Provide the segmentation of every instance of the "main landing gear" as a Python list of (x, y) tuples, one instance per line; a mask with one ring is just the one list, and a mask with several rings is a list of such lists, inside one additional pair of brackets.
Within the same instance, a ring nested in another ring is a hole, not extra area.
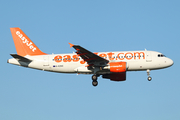
[(148, 81), (151, 81), (152, 79), (152, 77), (150, 77), (150, 70), (148, 68), (147, 71), (148, 79), (147, 77)]
[(97, 86), (98, 84), (97, 78), (100, 76), (95, 74), (92, 76), (92, 81), (93, 79), (92, 84), (93, 86)]

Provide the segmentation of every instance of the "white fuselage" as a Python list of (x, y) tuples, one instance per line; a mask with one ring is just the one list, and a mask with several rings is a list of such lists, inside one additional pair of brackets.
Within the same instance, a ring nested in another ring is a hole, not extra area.
[[(28, 56), (24, 56), (27, 58), (33, 61), (31, 62), (25, 62), (19, 61), (13, 58), (8, 60), (8, 63), (31, 68), (37, 69), (54, 72), (65, 73), (80, 73), (93, 74), (93, 71), (87, 69), (88, 64), (80, 57), (75, 53), (71, 54), (56, 54), (48, 55)], [(102, 52), (94, 53), (110, 61), (111, 62), (126, 62), (127, 64), (127, 71), (138, 71), (145, 70), (150, 69), (148, 70), (160, 69), (168, 67), (172, 65), (173, 61), (165, 56), (158, 52), (144, 50), (146, 51), (134, 51), (106, 52)], [(103, 67), (108, 69), (108, 66)]]

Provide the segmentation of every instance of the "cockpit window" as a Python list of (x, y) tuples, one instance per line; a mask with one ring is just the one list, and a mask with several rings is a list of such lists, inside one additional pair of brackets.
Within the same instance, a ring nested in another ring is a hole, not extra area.
[(162, 54), (158, 54), (158, 57), (166, 57), (166, 56)]

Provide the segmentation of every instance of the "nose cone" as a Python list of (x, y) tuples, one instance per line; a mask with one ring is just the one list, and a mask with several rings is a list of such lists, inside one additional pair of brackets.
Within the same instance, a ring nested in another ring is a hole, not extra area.
[(172, 66), (174, 64), (173, 60), (172, 60), (168, 58), (167, 63), (168, 67)]

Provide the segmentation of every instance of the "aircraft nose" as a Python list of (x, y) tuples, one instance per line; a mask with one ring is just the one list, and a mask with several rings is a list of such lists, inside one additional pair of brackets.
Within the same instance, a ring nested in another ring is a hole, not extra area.
[(169, 67), (173, 65), (174, 64), (173, 60), (172, 60), (168, 58), (167, 62)]

